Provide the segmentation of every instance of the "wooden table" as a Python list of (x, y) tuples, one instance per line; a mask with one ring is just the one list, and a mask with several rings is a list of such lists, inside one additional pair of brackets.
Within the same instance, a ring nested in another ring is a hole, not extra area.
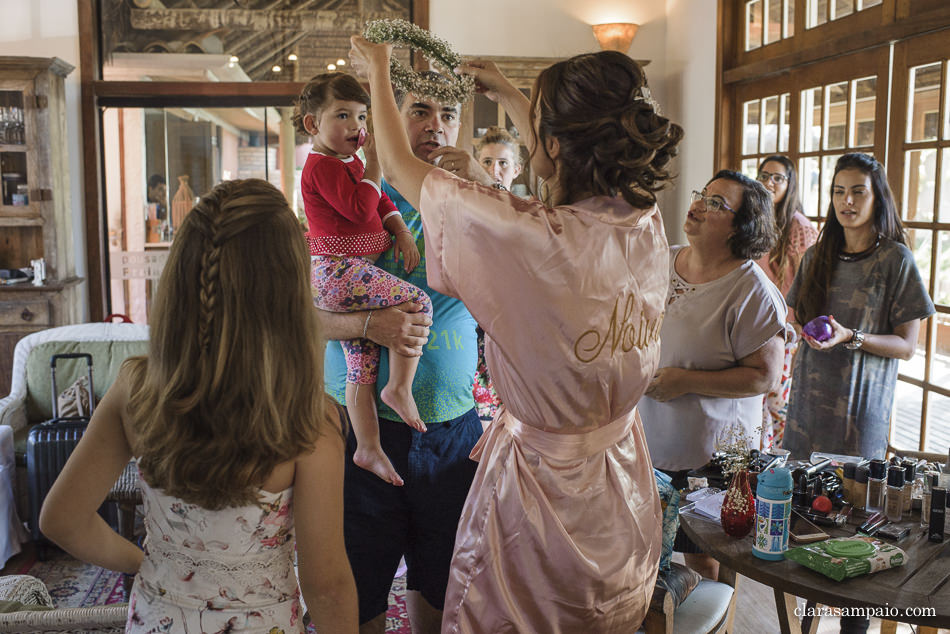
[[(910, 535), (896, 544), (907, 554), (907, 561), (903, 566), (838, 582), (790, 560), (774, 561), (762, 560), (752, 554), (752, 535), (739, 540), (726, 536), (719, 524), (688, 511), (679, 516), (684, 530), (697, 545), (723, 565), (740, 574), (773, 588), (782, 634), (797, 634), (816, 631), (819, 618), (799, 620), (793, 612), (797, 605), (795, 597), (804, 597), (811, 607), (815, 604), (840, 607), (898, 608), (901, 616), (880, 617), (887, 620), (911, 623), (927, 627), (921, 633), (934, 632), (937, 627), (950, 628), (950, 536), (942, 543), (929, 542), (916, 516), (905, 524), (913, 527)], [(838, 529), (821, 527), (833, 537), (854, 535), (855, 526), (864, 518), (856, 518), (851, 526)], [(906, 613), (907, 608), (934, 608), (935, 616), (914, 616)]]

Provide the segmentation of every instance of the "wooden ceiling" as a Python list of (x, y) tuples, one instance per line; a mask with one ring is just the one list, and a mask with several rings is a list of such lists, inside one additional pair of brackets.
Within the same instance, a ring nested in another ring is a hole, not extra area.
[[(103, 0), (101, 18), (102, 48), (107, 66), (112, 53), (202, 53), (235, 56), (240, 67), (252, 81), (300, 81), (324, 70), (327, 64), (347, 56), (350, 35), (360, 31), (366, 21), (383, 18), (411, 18), (412, 0)], [(295, 62), (287, 58), (292, 54), (298, 55)], [(156, 66), (160, 67), (162, 58), (156, 57)], [(280, 72), (272, 70), (275, 65), (280, 66)]]

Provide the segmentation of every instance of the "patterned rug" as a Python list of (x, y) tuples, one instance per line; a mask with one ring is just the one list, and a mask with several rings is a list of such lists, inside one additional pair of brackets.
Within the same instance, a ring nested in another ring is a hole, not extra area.
[[(45, 561), (36, 560), (26, 561), (16, 574), (27, 574), (38, 578), (46, 584), (56, 607), (87, 607), (125, 602), (122, 574), (81, 562), (64, 553), (56, 551)], [(395, 577), (390, 595), (386, 619), (386, 632), (396, 634), (411, 634), (405, 598), (406, 582), (404, 570), (400, 570), (400, 576)]]

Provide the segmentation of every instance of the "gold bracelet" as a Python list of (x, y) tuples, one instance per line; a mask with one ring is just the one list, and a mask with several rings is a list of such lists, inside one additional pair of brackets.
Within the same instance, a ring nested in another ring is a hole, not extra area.
[(367, 335), (368, 328), (371, 318), (374, 314), (372, 310), (370, 310), (366, 319), (363, 330), (361, 338), (366, 339)]

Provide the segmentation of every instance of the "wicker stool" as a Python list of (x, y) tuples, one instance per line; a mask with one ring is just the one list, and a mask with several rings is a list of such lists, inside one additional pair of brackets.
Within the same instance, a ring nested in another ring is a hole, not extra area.
[[(130, 461), (105, 500), (117, 503), (118, 515), (119, 533), (127, 539), (134, 542), (135, 509), (137, 505), (142, 503), (141, 493), (138, 487), (138, 472), (134, 461)], [(127, 599), (134, 579), (133, 575), (124, 575), (124, 588)]]

